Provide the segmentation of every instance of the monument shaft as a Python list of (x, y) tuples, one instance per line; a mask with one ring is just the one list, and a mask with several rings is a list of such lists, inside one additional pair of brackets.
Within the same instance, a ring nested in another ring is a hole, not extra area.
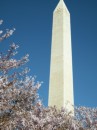
[(55, 105), (59, 108), (63, 107), (67, 107), (69, 109), (67, 110), (72, 110), (72, 105), (74, 105), (73, 88), (73, 80), (72, 63), (72, 58), (71, 41), (71, 35), (70, 18), (70, 14), (66, 7), (66, 6), (63, 0), (60, 0), (60, 1), (53, 14), (53, 21), (52, 38), (51, 56), (50, 74), (49, 92), (49, 106), (53, 106)]

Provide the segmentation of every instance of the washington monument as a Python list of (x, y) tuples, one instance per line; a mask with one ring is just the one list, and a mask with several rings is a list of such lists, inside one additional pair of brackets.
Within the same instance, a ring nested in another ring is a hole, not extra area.
[(52, 39), (51, 56), (50, 73), (49, 93), (49, 98), (48, 105), (51, 106), (57, 106), (57, 108), (66, 107), (70, 112), (73, 108), (72, 105), (74, 105), (73, 85), (73, 78), (72, 61), (72, 54), (71, 39), (71, 35), (70, 18), (70, 14), (63, 0), (60, 0), (58, 4), (53, 13), (53, 22), (52, 35)]

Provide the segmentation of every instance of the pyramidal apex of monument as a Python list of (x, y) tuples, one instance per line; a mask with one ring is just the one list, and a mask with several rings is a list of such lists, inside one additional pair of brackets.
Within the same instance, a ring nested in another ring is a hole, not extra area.
[(65, 0), (60, 0), (57, 6), (54, 11), (54, 12), (63, 10), (64, 11), (65, 11), (70, 14), (64, 1)]

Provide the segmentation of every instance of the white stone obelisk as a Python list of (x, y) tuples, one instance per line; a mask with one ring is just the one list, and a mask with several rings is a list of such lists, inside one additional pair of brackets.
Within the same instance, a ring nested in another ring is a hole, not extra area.
[(74, 110), (73, 109), (72, 105), (74, 105), (73, 85), (73, 78), (72, 61), (72, 56), (71, 39), (71, 35), (70, 18), (70, 14), (63, 0), (60, 0), (57, 6), (54, 11), (53, 16), (53, 21), (52, 38), (51, 56), (50, 74), (49, 92), (49, 98), (48, 105), (50, 106), (54, 106), (54, 105), (58, 107), (58, 108), (65, 107), (70, 111)]

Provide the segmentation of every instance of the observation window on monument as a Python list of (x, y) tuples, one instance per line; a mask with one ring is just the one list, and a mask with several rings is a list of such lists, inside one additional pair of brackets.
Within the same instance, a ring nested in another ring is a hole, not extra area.
[(61, 12), (61, 8), (58, 8), (57, 11), (59, 14)]

